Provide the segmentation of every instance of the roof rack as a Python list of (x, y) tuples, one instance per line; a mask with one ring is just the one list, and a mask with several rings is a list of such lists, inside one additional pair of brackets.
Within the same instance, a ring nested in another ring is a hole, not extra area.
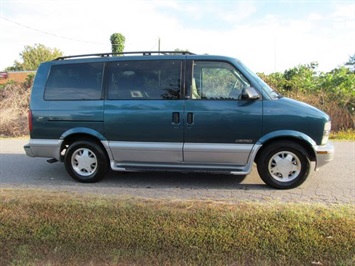
[(193, 55), (195, 54), (188, 51), (139, 51), (137, 52), (130, 52), (110, 53), (104, 53), (88, 54), (76, 55), (59, 57), (53, 60), (63, 60), (73, 58), (95, 57), (109, 57), (121, 55), (136, 55), (134, 54), (146, 56), (155, 55), (171, 55), (175, 54), (188, 55)]

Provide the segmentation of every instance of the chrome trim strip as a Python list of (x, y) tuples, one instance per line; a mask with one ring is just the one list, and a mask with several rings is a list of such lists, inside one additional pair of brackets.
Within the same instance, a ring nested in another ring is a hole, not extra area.
[[(248, 161), (244, 168), (243, 169), (243, 174), (247, 175), (251, 173), (254, 163), (255, 158), (259, 150), (262, 146), (263, 145), (255, 144), (253, 147), (251, 152), (250, 153), (250, 157), (249, 155)], [(232, 172), (232, 174), (240, 175), (242, 173), (237, 172), (237, 173)]]
[[(216, 172), (227, 172), (239, 175), (249, 174), (251, 172), (255, 157), (261, 145), (245, 144), (216, 144), (184, 143), (172, 143), (136, 142), (101, 141), (107, 152), (110, 160), (111, 168), (117, 171), (122, 171), (146, 169), (164, 170), (182, 170)], [(60, 161), (60, 148), (63, 140), (43, 139), (30, 139), (29, 143), (24, 146), (26, 154), (31, 157), (37, 157), (54, 158)], [(187, 157), (198, 160), (198, 162), (182, 162), (183, 147), (190, 153)], [(317, 156), (318, 165), (321, 165), (323, 156)], [(237, 160), (246, 158), (245, 163)], [(319, 146), (317, 150), (321, 151), (323, 146)]]
[(183, 147), (183, 143), (159, 142), (136, 142), (114, 141), (109, 141), (108, 145), (111, 150), (113, 159), (118, 162), (144, 162), (167, 163), (177, 163), (182, 162), (183, 157), (182, 152)]
[(180, 163), (172, 163), (166, 164), (162, 163), (136, 162), (128, 162), (118, 163), (120, 162), (111, 161), (111, 166), (112, 170), (119, 171), (125, 171), (154, 170), (161, 171), (165, 170), (165, 171), (169, 170), (176, 171), (186, 171), (209, 172), (226, 172), (240, 175), (243, 174), (248, 174), (244, 170), (245, 166), (227, 165), (219, 165), (213, 164), (215, 165), (209, 164), (211, 165), (203, 164), (187, 164), (182, 162)]
[[(245, 144), (218, 144), (185, 143), (184, 148), (187, 148), (195, 157), (199, 156), (203, 159), (208, 159), (208, 162), (190, 162), (179, 160), (180, 161), (167, 162), (166, 158), (163, 160), (157, 160), (165, 157), (160, 154), (166, 154), (173, 153), (177, 151), (182, 152), (182, 143), (158, 143), (136, 142), (109, 142), (108, 144), (115, 156), (121, 156), (110, 161), (111, 168), (116, 171), (153, 170), (166, 170), (181, 171), (185, 170), (203, 172), (226, 172), (238, 175), (245, 175), (250, 173), (252, 169), (255, 157), (261, 145)], [(245, 162), (241, 163), (236, 160), (241, 157)], [(211, 152), (220, 156), (220, 157), (211, 156)], [(221, 160), (219, 161), (212, 161), (213, 157)], [(222, 161), (223, 158), (228, 158), (228, 161)], [(139, 161), (140, 156), (143, 160)], [(124, 158), (129, 160), (121, 160)]]
[(113, 161), (113, 155), (111, 150), (109, 146), (109, 142), (106, 140), (102, 141), (101, 142), (104, 147), (106, 151), (110, 161)]
[(193, 163), (210, 163), (217, 164), (215, 163), (230, 164), (244, 165), (246, 164), (251, 151), (253, 148), (254, 144), (235, 144), (213, 143), (184, 143), (184, 162)]

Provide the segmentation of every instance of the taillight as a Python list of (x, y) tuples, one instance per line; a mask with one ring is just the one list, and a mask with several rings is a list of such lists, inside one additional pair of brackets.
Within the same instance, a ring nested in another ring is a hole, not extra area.
[(29, 132), (32, 132), (33, 123), (32, 122), (32, 112), (30, 109), (28, 112), (28, 118), (29, 128)]

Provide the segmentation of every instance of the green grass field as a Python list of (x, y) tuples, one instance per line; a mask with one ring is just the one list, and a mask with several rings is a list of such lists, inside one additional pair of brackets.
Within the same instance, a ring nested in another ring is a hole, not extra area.
[(0, 189), (0, 265), (313, 265), (355, 265), (355, 210), (353, 205), (329, 205), (266, 203), (246, 203), (232, 204), (204, 201), (173, 201), (133, 199), (125, 199), (113, 196), (109, 197), (39, 191), (40, 190), (20, 190)]

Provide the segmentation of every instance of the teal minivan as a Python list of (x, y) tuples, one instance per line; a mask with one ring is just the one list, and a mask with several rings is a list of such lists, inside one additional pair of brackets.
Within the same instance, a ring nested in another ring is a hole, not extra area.
[(119, 54), (93, 54), (62, 57), (41, 64), (37, 72), (31, 94), (29, 115), (30, 141), (24, 148), (28, 156), (49, 158), (48, 162), (63, 162), (69, 175), (79, 182), (95, 182), (101, 180), (110, 168), (116, 171), (161, 171), (227, 173), (238, 175), (246, 175), (250, 173), (255, 162), (261, 179), (272, 188), (289, 189), (301, 185), (309, 175), (312, 168), (317, 169), (333, 159), (334, 151), (333, 145), (328, 141), (331, 125), (329, 115), (307, 104), (283, 97), (271, 88), (237, 59), (222, 56), (198, 55), (187, 52), (132, 52)]

